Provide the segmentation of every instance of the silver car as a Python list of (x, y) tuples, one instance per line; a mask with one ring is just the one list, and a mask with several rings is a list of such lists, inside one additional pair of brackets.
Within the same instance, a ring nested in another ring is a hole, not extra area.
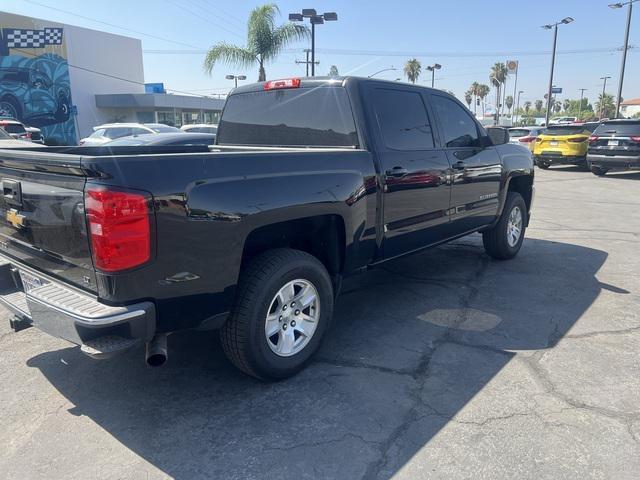
[(528, 127), (527, 126), (523, 127), (514, 127), (509, 129), (510, 143), (520, 145), (531, 148), (531, 144), (535, 139), (544, 129), (544, 127), (532, 126)]

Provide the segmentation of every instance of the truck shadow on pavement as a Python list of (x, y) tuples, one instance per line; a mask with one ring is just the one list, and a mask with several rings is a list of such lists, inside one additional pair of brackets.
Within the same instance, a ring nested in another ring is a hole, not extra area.
[[(605, 252), (571, 244), (527, 238), (520, 256), (509, 262), (493, 261), (484, 254), (479, 235), (396, 261), (346, 282), (337, 306), (335, 323), (315, 362), (296, 377), (276, 384), (264, 384), (236, 372), (223, 357), (215, 332), (188, 332), (171, 336), (169, 362), (161, 370), (146, 367), (139, 349), (109, 361), (94, 362), (72, 347), (31, 357), (29, 366), (37, 368), (75, 406), (68, 413), (89, 418), (127, 448), (160, 470), (130, 459), (111, 473), (120, 478), (162, 474), (181, 479), (206, 478), (391, 478), (448, 423), (466, 429), (480, 428), (487, 419), (473, 416), (476, 394), (492, 395), (491, 416), (510, 415), (528, 401), (525, 380), (509, 378), (491, 382), (515, 356), (525, 359), (554, 346), (586, 311), (604, 288), (624, 295), (624, 290), (602, 284), (594, 277), (608, 256)], [(113, 454), (102, 453), (99, 444), (87, 445), (78, 437), (78, 446), (66, 445), (94, 463), (114, 463)], [(460, 442), (458, 454), (460, 463), (473, 445)], [(39, 449), (36, 462), (46, 464), (46, 449)], [(425, 473), (436, 467), (425, 465)]]

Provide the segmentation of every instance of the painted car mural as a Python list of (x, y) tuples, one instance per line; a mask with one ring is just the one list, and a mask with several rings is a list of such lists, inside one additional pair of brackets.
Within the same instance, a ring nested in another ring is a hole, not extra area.
[[(34, 44), (33, 37), (14, 37), (17, 33), (31, 31), (12, 29), (3, 29), (0, 42), (8, 54), (0, 56), (0, 116), (11, 117), (21, 121), (26, 125), (40, 128), (48, 144), (77, 144), (75, 121), (72, 114), (72, 104), (68, 64), (66, 59), (55, 53), (32, 54), (34, 48), (44, 48), (44, 44)], [(55, 29), (59, 37), (56, 37), (56, 44), (62, 41), (62, 29)], [(26, 42), (31, 42), (28, 48)]]

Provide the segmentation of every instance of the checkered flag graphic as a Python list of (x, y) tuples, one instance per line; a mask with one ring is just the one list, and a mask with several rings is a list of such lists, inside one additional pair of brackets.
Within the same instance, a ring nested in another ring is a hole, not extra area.
[(46, 45), (62, 45), (63, 28), (44, 28), (44, 40)]
[(63, 28), (44, 28), (43, 30), (9, 29), (4, 28), (3, 35), (1, 49), (4, 50), (12, 48), (42, 48), (48, 45), (61, 45), (63, 37)]

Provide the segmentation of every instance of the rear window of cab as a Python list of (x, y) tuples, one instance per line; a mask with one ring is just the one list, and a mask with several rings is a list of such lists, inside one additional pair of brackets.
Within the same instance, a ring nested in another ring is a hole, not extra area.
[(589, 133), (584, 126), (580, 125), (559, 125), (557, 126), (551, 126), (542, 131), (542, 135), (554, 136), (558, 136), (575, 135), (583, 133)]
[(630, 136), (640, 136), (640, 121), (610, 121), (602, 124), (595, 130), (594, 135), (606, 136), (607, 135)]

